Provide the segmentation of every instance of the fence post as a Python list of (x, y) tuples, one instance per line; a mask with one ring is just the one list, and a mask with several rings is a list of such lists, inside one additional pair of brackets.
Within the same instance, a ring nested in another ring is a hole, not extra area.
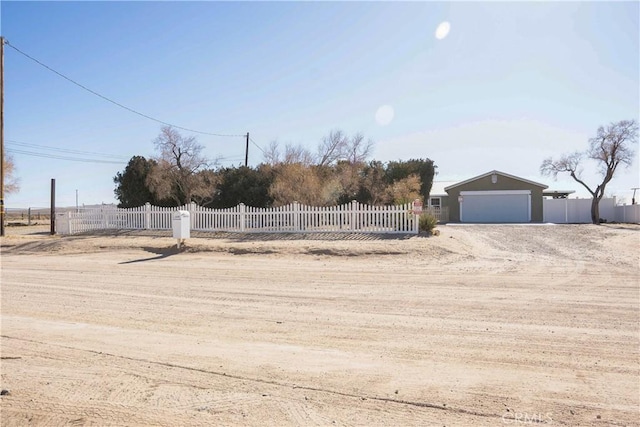
[(150, 229), (151, 219), (151, 206), (149, 202), (146, 202), (144, 206), (144, 221), (143, 228), (146, 230)]
[(108, 220), (107, 215), (105, 212), (104, 207), (103, 205), (100, 209), (100, 211), (102, 218), (102, 229), (107, 229), (108, 227)]
[(196, 221), (195, 217), (198, 205), (194, 202), (193, 201), (188, 204), (188, 209), (190, 216), (190, 229), (195, 229), (194, 225)]
[(300, 204), (296, 201), (294, 201), (292, 205), (293, 207), (293, 231), (296, 232), (301, 232), (300, 217)]
[(28, 211), (28, 225), (31, 226), (31, 209), (29, 206)]
[(359, 203), (355, 200), (352, 200), (351, 207), (351, 230), (354, 231), (356, 230), (356, 215), (357, 203)]
[(246, 207), (244, 203), (240, 203), (239, 207), (240, 209), (240, 230), (241, 232), (245, 232), (245, 224), (246, 214), (245, 216), (246, 211)]

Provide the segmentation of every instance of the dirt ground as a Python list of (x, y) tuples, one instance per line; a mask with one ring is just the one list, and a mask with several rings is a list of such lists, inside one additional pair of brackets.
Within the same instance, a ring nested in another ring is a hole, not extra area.
[(441, 236), (385, 237), (346, 235), (275, 235), (193, 234), (183, 251), (178, 251), (169, 232), (110, 232), (61, 237), (47, 235), (45, 227), (10, 227), (1, 243), (1, 370), (0, 425), (188, 426), (235, 425), (495, 426), (500, 425), (625, 426), (640, 425), (640, 226), (602, 225), (440, 226)]

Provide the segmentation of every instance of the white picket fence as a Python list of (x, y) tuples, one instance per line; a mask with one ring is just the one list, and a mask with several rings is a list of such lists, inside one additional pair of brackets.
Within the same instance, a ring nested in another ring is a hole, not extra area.
[[(592, 199), (588, 198), (582, 199), (543, 199), (543, 214), (544, 222), (553, 223), (591, 223), (591, 203)], [(640, 205), (616, 205), (616, 198), (602, 198), (599, 204), (599, 216), (609, 222), (640, 223)]]
[(113, 229), (168, 230), (172, 229), (172, 214), (180, 209), (190, 212), (191, 230), (198, 231), (217, 231), (263, 233), (281, 233), (285, 232), (300, 233), (336, 232), (351, 233), (418, 233), (418, 216), (413, 214), (411, 203), (393, 206), (374, 206), (361, 204), (355, 201), (341, 206), (323, 207), (306, 206), (295, 202), (289, 205), (275, 208), (255, 208), (243, 204), (227, 209), (212, 209), (201, 207), (193, 203), (180, 207), (166, 208), (147, 205), (136, 208), (126, 208), (104, 207), (76, 212), (68, 212), (58, 215), (56, 219), (57, 232), (61, 234), (72, 234), (94, 230)]

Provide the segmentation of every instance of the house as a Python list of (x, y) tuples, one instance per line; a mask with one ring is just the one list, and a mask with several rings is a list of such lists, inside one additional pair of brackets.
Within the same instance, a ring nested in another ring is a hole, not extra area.
[(481, 223), (518, 223), (543, 222), (543, 193), (548, 186), (499, 171), (494, 170), (480, 175), (461, 182), (453, 183), (434, 182), (432, 188), (427, 206), (435, 211), (448, 211), (448, 217), (445, 221), (454, 222)]

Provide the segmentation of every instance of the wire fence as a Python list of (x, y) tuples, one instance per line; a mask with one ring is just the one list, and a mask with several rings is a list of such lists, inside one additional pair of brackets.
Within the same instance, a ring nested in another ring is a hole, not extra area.
[[(51, 207), (18, 207), (16, 208), (5, 208), (5, 223), (10, 226), (15, 225), (34, 225), (50, 223), (51, 215)], [(60, 213), (75, 212), (79, 212), (96, 209), (96, 206), (83, 206), (81, 207), (56, 207), (55, 210), (56, 214)], [(115, 205), (109, 205), (102, 205), (108, 207), (115, 207)]]

